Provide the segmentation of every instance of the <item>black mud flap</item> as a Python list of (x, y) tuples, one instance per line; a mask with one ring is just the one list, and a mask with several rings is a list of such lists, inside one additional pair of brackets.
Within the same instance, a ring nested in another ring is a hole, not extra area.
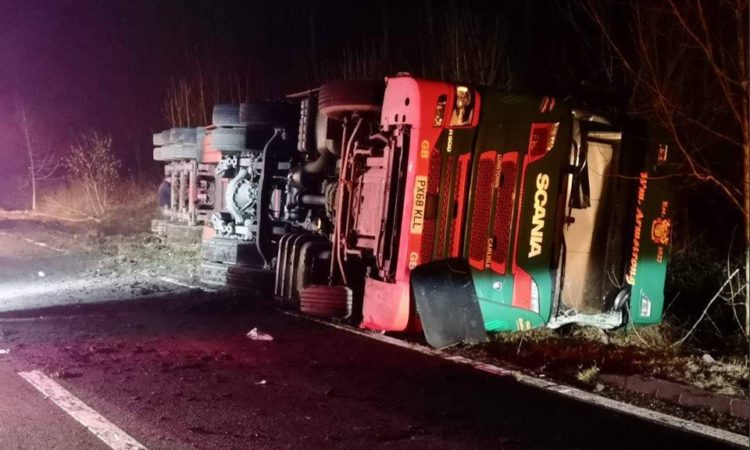
[(411, 273), (411, 286), (427, 343), (436, 348), (441, 348), (460, 343), (476, 344), (487, 340), (488, 336), (484, 326), (483, 319), (471, 274), (470, 266), (466, 260), (457, 258), (430, 262), (415, 268)]

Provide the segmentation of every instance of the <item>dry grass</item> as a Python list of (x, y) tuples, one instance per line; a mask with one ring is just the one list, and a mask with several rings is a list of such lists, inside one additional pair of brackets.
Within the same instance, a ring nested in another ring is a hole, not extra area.
[(62, 187), (56, 187), (49, 190), (43, 194), (38, 207), (38, 212), (63, 221), (72, 222), (95, 222), (98, 220), (89, 213), (83, 186), (76, 184), (72, 184)]
[(748, 387), (748, 359), (745, 355), (727, 356), (712, 354), (712, 358), (704, 357), (705, 351), (697, 348), (672, 346), (685, 331), (666, 322), (660, 325), (634, 329), (624, 329), (606, 332), (593, 327), (570, 327), (562, 330), (536, 329), (521, 333), (498, 333), (486, 344), (462, 350), (481, 358), (487, 357), (539, 372), (547, 373), (567, 381), (584, 385), (594, 385), (599, 373), (628, 375), (639, 374), (690, 384), (719, 393), (738, 396), (746, 395)]
[(121, 182), (113, 192), (111, 202), (111, 208), (100, 224), (99, 229), (105, 234), (131, 234), (150, 231), (150, 224), (155, 215), (157, 209), (156, 186), (149, 184), (129, 182)]
[(580, 382), (584, 384), (590, 385), (594, 385), (597, 381), (599, 376), (600, 370), (596, 365), (594, 365), (580, 371), (576, 375), (576, 379)]
[(42, 197), (39, 209), (39, 215), (44, 216), (66, 222), (77, 223), (84, 227), (106, 234), (130, 234), (149, 230), (151, 220), (156, 209), (156, 187), (151, 184), (120, 181), (111, 191), (107, 207), (99, 214), (92, 214), (85, 193), (85, 187), (74, 183), (48, 191)]

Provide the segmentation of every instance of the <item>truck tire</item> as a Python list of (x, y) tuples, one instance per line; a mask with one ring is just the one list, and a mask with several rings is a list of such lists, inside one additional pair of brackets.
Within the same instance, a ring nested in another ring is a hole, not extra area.
[(195, 144), (197, 137), (197, 128), (180, 127), (178, 128), (172, 128), (170, 131), (170, 142), (174, 144)]
[(200, 147), (194, 144), (172, 144), (161, 147), (156, 147), (153, 151), (153, 159), (157, 161), (194, 160), (200, 156)]
[(160, 132), (153, 134), (152, 142), (154, 146), (164, 146), (169, 144), (170, 136), (169, 138), (170, 133), (168, 129)]
[(253, 128), (272, 128), (278, 126), (294, 125), (298, 109), (295, 105), (281, 102), (246, 102), (239, 105), (239, 122), (243, 125)]
[(381, 111), (384, 91), (384, 86), (382, 82), (376, 81), (365, 81), (337, 80), (326, 83), (321, 87), (318, 96), (318, 107), (319, 111), (329, 117), (336, 119), (341, 119), (348, 114), (354, 112), (369, 112), (376, 113)]
[(274, 272), (257, 267), (240, 265), (231, 265), (227, 271), (226, 278), (226, 286), (231, 289), (251, 293), (263, 294), (272, 292), (274, 279)]
[(240, 126), (240, 106), (232, 104), (217, 104), (219, 105), (214, 105), (212, 113), (212, 124), (218, 126)]
[(262, 260), (258, 254), (255, 243), (228, 238), (219, 237), (215, 237), (203, 242), (202, 247), (202, 256), (203, 260), (220, 263), (235, 265), (258, 265)]
[(247, 130), (243, 127), (238, 127), (236, 128), (217, 128), (211, 131), (210, 138), (212, 148), (221, 152), (228, 152), (232, 153), (246, 151), (246, 136)]
[(304, 314), (317, 317), (332, 318), (336, 317), (339, 318), (348, 316), (350, 314), (352, 305), (352, 291), (344, 286), (311, 285), (300, 290), (300, 311)]
[(222, 287), (226, 285), (227, 281), (227, 273), (230, 266), (225, 264), (206, 261), (202, 261), (201, 263), (199, 275), (200, 282), (206, 285), (214, 287)]

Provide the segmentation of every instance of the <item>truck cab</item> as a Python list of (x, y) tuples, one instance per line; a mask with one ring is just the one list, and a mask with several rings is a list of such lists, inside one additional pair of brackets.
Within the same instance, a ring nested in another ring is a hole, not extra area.
[[(423, 328), (430, 342), (430, 330), (467, 329), (466, 322), (481, 323), (482, 332), (525, 330), (534, 327), (581, 323), (612, 329), (629, 319), (636, 325), (660, 321), (671, 222), (669, 200), (661, 177), (668, 144), (651, 139), (646, 131), (630, 124), (618, 124), (600, 115), (576, 109), (552, 97), (525, 96), (487, 88), (418, 79), (405, 74), (387, 78), (379, 117), (362, 113), (343, 120), (334, 229), (330, 237), (332, 261), (328, 284), (351, 285), (355, 303), (361, 301), (361, 327), (395, 332)], [(444, 282), (458, 272), (463, 274), (451, 283)], [(432, 339), (439, 346), (452, 340)]]

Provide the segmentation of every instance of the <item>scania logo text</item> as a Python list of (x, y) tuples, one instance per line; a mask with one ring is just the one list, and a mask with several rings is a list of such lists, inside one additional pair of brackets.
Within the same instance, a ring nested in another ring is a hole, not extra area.
[(529, 243), (530, 249), (527, 257), (531, 258), (540, 255), (542, 250), (543, 235), (543, 231), (545, 223), (546, 211), (546, 205), (548, 197), (547, 192), (549, 184), (549, 175), (540, 173), (536, 179), (536, 191), (534, 197), (534, 213), (532, 219), (532, 226)]

